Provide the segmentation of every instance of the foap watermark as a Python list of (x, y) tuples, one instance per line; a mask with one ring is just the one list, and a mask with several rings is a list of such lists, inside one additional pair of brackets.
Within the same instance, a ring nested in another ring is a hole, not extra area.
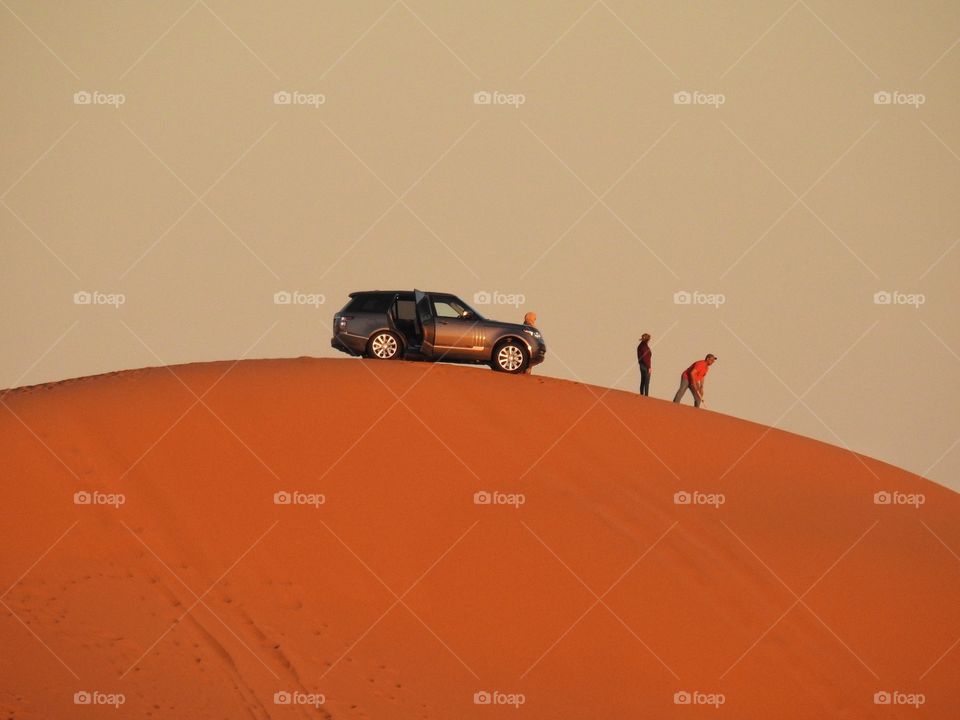
[(506, 493), (498, 491), (478, 491), (473, 494), (473, 501), (475, 505), (502, 505), (511, 506), (517, 509), (526, 503), (526, 496), (522, 493)]
[(674, 505), (704, 505), (713, 507), (717, 509), (726, 502), (726, 498), (724, 494), (720, 493), (707, 493), (699, 491), (694, 491), (690, 492), (681, 490), (674, 493), (673, 498)]
[(911, 306), (917, 309), (926, 303), (926, 298), (925, 294), (919, 293), (905, 293), (897, 290), (891, 291), (882, 290), (874, 293), (873, 298), (874, 305), (902, 305)]
[(292, 705), (318, 707), (325, 704), (325, 695), (320, 693), (309, 693), (295, 690), (289, 691), (275, 691), (273, 698), (274, 705), (281, 705), (294, 706)]
[(673, 103), (676, 105), (702, 105), (711, 106), (716, 109), (725, 104), (726, 99), (724, 94), (720, 93), (708, 93), (697, 90), (690, 91), (686, 90), (681, 90), (673, 94)]
[(720, 693), (707, 693), (699, 691), (689, 691), (681, 690), (674, 693), (673, 698), (674, 705), (706, 705), (718, 708), (725, 703), (726, 699), (724, 694)]
[(73, 103), (76, 105), (106, 105), (111, 106), (117, 109), (126, 102), (126, 96), (121, 93), (107, 93), (99, 91), (93, 91), (81, 90), (73, 93)]
[(325, 303), (326, 299), (324, 294), (316, 293), (309, 293), (297, 291), (278, 291), (274, 293), (273, 300), (274, 304), (279, 305), (302, 305), (311, 306), (318, 308)]
[(526, 303), (526, 296), (521, 293), (506, 293), (495, 290), (491, 291), (482, 290), (474, 293), (473, 298), (474, 304), (479, 305), (511, 305), (514, 307), (518, 307)]
[(703, 305), (712, 306), (717, 309), (726, 303), (726, 296), (721, 293), (707, 293), (699, 291), (694, 291), (680, 290), (673, 293), (673, 303), (679, 305)]
[(473, 94), (473, 103), (476, 105), (501, 105), (512, 106), (517, 109), (526, 102), (526, 96), (521, 93), (506, 93), (499, 91), (478, 91)]
[(525, 703), (526, 699), (524, 693), (507, 693), (497, 690), (491, 691), (478, 691), (473, 694), (473, 703), (476, 705), (486, 705), (509, 706), (518, 708)]
[(78, 305), (104, 305), (111, 306), (117, 309), (126, 302), (126, 296), (122, 293), (106, 293), (98, 291), (88, 291), (83, 290), (73, 293), (73, 304)]
[(890, 91), (882, 90), (874, 93), (873, 98), (874, 105), (906, 105), (911, 106), (917, 109), (926, 102), (926, 96), (921, 93), (908, 93), (897, 91)]
[(926, 703), (926, 696), (922, 693), (909, 693), (896, 690), (892, 691), (877, 691), (872, 698), (875, 705), (886, 705), (909, 706), (917, 708)]
[(126, 503), (126, 496), (122, 493), (107, 493), (99, 491), (78, 491), (73, 494), (73, 503), (76, 505), (105, 505), (117, 508)]
[(906, 493), (899, 491), (879, 491), (873, 494), (873, 501), (875, 505), (895, 506), (908, 505), (917, 508), (925, 504), (926, 499), (924, 493)]
[(73, 694), (73, 703), (76, 705), (100, 706), (105, 705), (112, 706), (117, 709), (127, 701), (123, 693), (108, 693), (95, 690), (91, 691), (78, 691)]
[(310, 506), (317, 508), (326, 503), (326, 498), (324, 494), (320, 493), (307, 493), (299, 491), (286, 491), (282, 490), (274, 493), (272, 502), (276, 505), (301, 505)]
[(307, 106), (317, 108), (326, 103), (326, 96), (321, 93), (308, 93), (294, 90), (296, 91), (278, 91), (273, 94), (273, 102), (276, 105), (293, 106)]

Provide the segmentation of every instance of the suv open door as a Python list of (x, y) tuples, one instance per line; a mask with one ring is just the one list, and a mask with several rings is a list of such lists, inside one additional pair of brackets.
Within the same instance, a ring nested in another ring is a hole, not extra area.
[(434, 355), (435, 331), (435, 320), (430, 299), (426, 294), (421, 291), (415, 289), (414, 294), (418, 328), (422, 337), (421, 353), (428, 357)]

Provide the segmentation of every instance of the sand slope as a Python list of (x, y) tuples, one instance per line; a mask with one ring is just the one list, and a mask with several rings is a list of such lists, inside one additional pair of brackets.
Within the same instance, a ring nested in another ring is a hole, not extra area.
[[(919, 477), (845, 450), (714, 413), (574, 383), (453, 366), (302, 358), (145, 369), (7, 392), (0, 411), (3, 470), (0, 534), (0, 706), (4, 718), (128, 717), (527, 718), (960, 718), (960, 496)], [(124, 693), (123, 708), (74, 705), (77, 691)], [(877, 691), (923, 693), (921, 707), (874, 704)], [(722, 506), (674, 504), (677, 491), (723, 493)], [(324, 704), (287, 706), (275, 704), (275, 692), (323, 693)], [(123, 493), (124, 505), (76, 505), (74, 492)], [(274, 504), (276, 491), (324, 494), (322, 506)], [(477, 491), (524, 494), (523, 506), (474, 504)], [(876, 505), (877, 491), (923, 494), (924, 505)], [(723, 695), (723, 706), (675, 704), (674, 694), (681, 691)], [(481, 690), (524, 703), (520, 708), (473, 703)]]

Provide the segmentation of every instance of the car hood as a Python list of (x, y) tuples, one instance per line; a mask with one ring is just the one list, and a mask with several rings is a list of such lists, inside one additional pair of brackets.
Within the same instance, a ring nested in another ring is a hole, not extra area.
[(484, 319), (481, 324), (485, 327), (508, 331), (520, 334), (525, 330), (529, 330), (539, 332), (534, 326), (525, 325), (521, 323), (513, 323)]

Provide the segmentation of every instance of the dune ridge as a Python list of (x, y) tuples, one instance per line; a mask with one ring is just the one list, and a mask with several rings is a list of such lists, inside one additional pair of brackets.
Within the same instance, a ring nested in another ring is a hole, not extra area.
[[(4, 473), (2, 514), (0, 707), (7, 718), (119, 716), (103, 699), (123, 695), (122, 717), (479, 718), (516, 712), (534, 718), (657, 717), (957, 717), (960, 622), (960, 500), (953, 491), (907, 472), (840, 448), (717, 413), (543, 376), (505, 376), (480, 369), (418, 363), (299, 359), (230, 361), (141, 369), (4, 391), (0, 416)], [(76, 692), (91, 692), (91, 706), (75, 705)]]

